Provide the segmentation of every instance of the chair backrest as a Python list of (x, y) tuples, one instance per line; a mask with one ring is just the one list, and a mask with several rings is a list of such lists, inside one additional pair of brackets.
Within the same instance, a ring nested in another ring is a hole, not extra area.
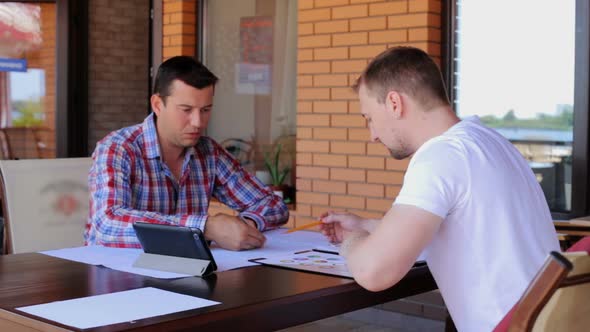
[(563, 254), (552, 252), (519, 301), (498, 326), (494, 331), (588, 331), (590, 324), (590, 236), (575, 244), (571, 249), (580, 251), (570, 251)]
[(89, 210), (89, 197), (87, 181), (88, 173), (92, 163), (92, 158), (68, 158), (59, 159), (0, 160), (0, 168), (3, 212), (5, 220), (5, 253), (12, 253), (31, 252), (84, 245), (83, 233)]

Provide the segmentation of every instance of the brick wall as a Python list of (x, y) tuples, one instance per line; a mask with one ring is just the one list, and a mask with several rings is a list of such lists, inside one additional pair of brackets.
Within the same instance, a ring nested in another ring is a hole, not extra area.
[[(296, 208), (287, 226), (302, 225), (313, 221), (323, 212), (329, 209), (345, 209), (370, 218), (380, 218), (389, 208), (400, 189), (408, 160), (397, 161), (389, 157), (388, 151), (379, 143), (369, 142), (369, 132), (363, 119), (359, 113), (357, 97), (350, 87), (372, 57), (392, 46), (405, 45), (418, 47), (426, 51), (439, 63), (441, 54), (441, 0), (298, 0), (298, 22), (297, 155), (297, 199)], [(164, 0), (163, 50), (164, 58), (179, 54), (194, 55), (194, 1)], [(213, 202), (209, 213), (232, 212), (220, 204)]]
[(182, 55), (194, 56), (196, 48), (196, 12), (197, 0), (163, 0), (162, 7), (163, 14), (162, 19), (163, 28), (162, 31), (162, 45), (163, 51), (162, 53), (163, 61), (173, 56)]
[(440, 63), (441, 17), (441, 2), (433, 0), (399, 0), (395, 1), (365, 0), (299, 0), (298, 25), (298, 89), (297, 122), (297, 206), (295, 223), (299, 226), (310, 222), (328, 209), (348, 210), (369, 218), (381, 217), (390, 207), (400, 189), (408, 160), (397, 161), (389, 157), (388, 151), (379, 143), (369, 142), (369, 132), (363, 119), (359, 113), (359, 105), (356, 95), (350, 88), (370, 59), (387, 48), (399, 45), (411, 45), (425, 50)]
[(113, 130), (141, 122), (148, 112), (149, 48), (149, 1), (141, 0), (89, 0), (89, 147), (89, 151), (93, 151), (97, 141)]

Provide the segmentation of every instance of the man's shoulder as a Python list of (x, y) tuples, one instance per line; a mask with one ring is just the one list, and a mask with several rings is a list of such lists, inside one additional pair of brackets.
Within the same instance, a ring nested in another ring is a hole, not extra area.
[(136, 147), (140, 147), (143, 143), (143, 135), (142, 124), (138, 124), (116, 130), (110, 133), (102, 139), (97, 143), (97, 148), (101, 146), (110, 149), (116, 148), (133, 149), (133, 151)]
[(221, 149), (221, 146), (212, 138), (208, 136), (201, 136), (199, 140), (195, 146), (195, 149), (205, 153), (214, 153), (216, 150)]

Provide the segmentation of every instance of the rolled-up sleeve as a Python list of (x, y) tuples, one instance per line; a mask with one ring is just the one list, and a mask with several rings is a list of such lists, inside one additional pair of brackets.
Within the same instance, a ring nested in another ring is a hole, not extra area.
[(260, 231), (264, 231), (276, 228), (286, 223), (289, 217), (289, 212), (281, 197), (274, 195), (272, 191), (253, 175), (243, 169), (221, 146), (214, 144), (216, 160), (216, 174), (215, 185), (213, 196), (229, 207), (239, 212), (240, 217), (250, 219), (254, 221)]

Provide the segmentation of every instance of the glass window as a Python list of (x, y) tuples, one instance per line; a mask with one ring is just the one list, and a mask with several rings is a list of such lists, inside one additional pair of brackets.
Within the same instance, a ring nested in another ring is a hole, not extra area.
[(552, 1), (523, 0), (519, 1), (502, 0), (481, 2), (456, 0), (454, 36), (453, 76), (452, 93), (455, 110), (461, 118), (476, 115), (487, 125), (495, 129), (513, 143), (526, 159), (533, 170), (544, 192), (551, 210), (557, 212), (570, 213), (572, 209), (572, 170), (575, 112), (587, 112), (583, 106), (574, 104), (576, 55), (576, 0)]
[(5, 159), (15, 159), (55, 157), (55, 69), (56, 3), (36, 3), (8, 2), (0, 4), (0, 65), (0, 147), (1, 157)]
[(217, 140), (239, 159), (243, 166), (269, 185), (282, 186), (286, 196), (291, 190), (285, 190), (285, 185), (293, 186), (295, 178), (296, 86), (296, 1), (280, 0), (261, 1), (251, 0), (217, 0), (206, 2), (206, 24), (204, 28), (203, 60), (206, 66), (220, 78), (215, 93), (212, 117), (207, 134)]

